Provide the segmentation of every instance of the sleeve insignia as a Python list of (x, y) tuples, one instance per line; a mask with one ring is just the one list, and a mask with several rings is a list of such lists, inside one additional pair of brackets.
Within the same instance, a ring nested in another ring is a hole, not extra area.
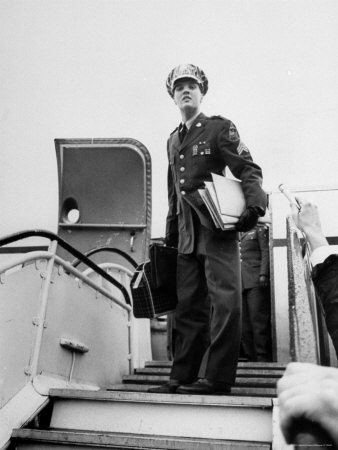
[(240, 141), (238, 145), (237, 150), (238, 154), (240, 155), (244, 152), (250, 153), (249, 150), (243, 142), (244, 141)]
[(240, 138), (237, 130), (235, 126), (232, 122), (230, 122), (229, 133), (229, 140), (232, 141), (238, 141)]

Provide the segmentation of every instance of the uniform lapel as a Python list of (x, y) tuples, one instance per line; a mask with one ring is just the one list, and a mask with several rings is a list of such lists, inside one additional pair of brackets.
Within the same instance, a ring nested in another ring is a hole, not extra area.
[(178, 127), (175, 132), (172, 134), (171, 139), (172, 144), (175, 149), (180, 150), (181, 144), (179, 138), (179, 136)]
[(205, 125), (205, 115), (201, 112), (196, 118), (189, 129), (185, 139), (182, 145), (179, 141), (178, 136), (178, 131), (177, 134), (177, 139), (179, 147), (179, 151), (181, 151), (184, 149), (194, 141), (195, 141), (200, 134), (204, 131)]

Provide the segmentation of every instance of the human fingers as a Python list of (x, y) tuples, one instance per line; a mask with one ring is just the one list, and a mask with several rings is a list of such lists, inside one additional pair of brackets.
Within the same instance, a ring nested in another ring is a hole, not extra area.
[(306, 233), (310, 232), (321, 233), (321, 224), (319, 215), (319, 211), (317, 205), (306, 200), (300, 200), (300, 208), (297, 215), (295, 209), (293, 216), (295, 222), (298, 228), (299, 228)]
[(285, 370), (284, 375), (294, 374), (295, 373), (308, 372), (316, 369), (319, 367), (323, 368), (322, 367), (312, 363), (300, 362), (292, 362), (287, 365), (287, 366)]
[(318, 379), (320, 380), (324, 377), (328, 377), (323, 367), (308, 363), (299, 363), (296, 362), (288, 364), (288, 365), (283, 375), (277, 382), (277, 392), (278, 396), (282, 395), (285, 392), (289, 393), (285, 395), (292, 395), (292, 388), (299, 392), (304, 388), (306, 389), (307, 383), (312, 382)]
[(296, 204), (297, 204), (299, 209), (301, 209), (302, 205), (308, 201), (301, 196), (295, 195)]
[(316, 413), (321, 409), (319, 407), (321, 400), (320, 396), (321, 392), (319, 381), (308, 378), (307, 373), (302, 367), (300, 372), (296, 371), (303, 365), (299, 364), (295, 364), (289, 368), (289, 373), (284, 376), (278, 384), (279, 419), (281, 428), (287, 442), (290, 443), (295, 431), (294, 427), (296, 422), (299, 419), (316, 420)]
[(318, 208), (316, 204), (308, 200), (298, 196), (295, 198), (299, 206), (298, 208), (299, 210), (299, 214), (301, 215), (310, 214), (316, 214), (318, 210)]
[[(326, 377), (322, 380), (320, 379), (310, 380), (290, 387), (282, 391), (278, 396), (279, 402), (279, 409), (280, 425), (287, 442), (290, 442), (292, 429), (293, 425), (297, 419), (304, 418), (308, 420), (319, 424), (323, 429), (327, 431), (336, 443), (338, 439), (338, 431), (336, 426), (338, 419), (338, 381)], [(292, 376), (297, 378), (297, 375)]]
[(314, 394), (308, 395), (297, 392), (299, 393), (288, 396), (282, 395), (279, 399), (279, 419), (280, 427), (282, 431), (287, 443), (291, 444), (294, 433), (298, 431), (295, 429), (295, 425), (299, 419), (306, 419), (313, 422), (313, 416), (312, 411), (309, 410), (309, 405), (316, 404), (316, 397)]
[(300, 216), (299, 216), (302, 209), (302, 205), (303, 205), (305, 201), (301, 198), (303, 197), (295, 196), (293, 201), (290, 204), (291, 214), (294, 221), (297, 227), (301, 230), (302, 230), (302, 226), (300, 218)]
[(294, 203), (290, 203), (291, 213), (293, 219), (296, 225), (298, 226), (298, 220), (299, 206)]
[(328, 399), (332, 398), (337, 406), (338, 411), (338, 369), (333, 367), (318, 366), (318, 365), (306, 363), (290, 363), (285, 371), (283, 377), (278, 380), (277, 385), (277, 391), (279, 398), (282, 394), (285, 397), (296, 395), (301, 392), (317, 392), (320, 394), (326, 395)]

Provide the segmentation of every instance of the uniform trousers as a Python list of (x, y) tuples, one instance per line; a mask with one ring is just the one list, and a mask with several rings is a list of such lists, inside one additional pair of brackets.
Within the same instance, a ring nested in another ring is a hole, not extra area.
[(242, 345), (245, 357), (252, 361), (271, 361), (271, 309), (270, 292), (269, 288), (263, 288), (259, 286), (243, 290), (243, 312)]
[(199, 224), (195, 228), (195, 246), (192, 254), (178, 254), (177, 285), (178, 304), (175, 317), (176, 327), (175, 354), (170, 378), (181, 383), (190, 383), (199, 378), (205, 378), (211, 381), (222, 382), (230, 385), (234, 384), (239, 353), (241, 332), (241, 293), (240, 260), (238, 241), (234, 238), (225, 239)]

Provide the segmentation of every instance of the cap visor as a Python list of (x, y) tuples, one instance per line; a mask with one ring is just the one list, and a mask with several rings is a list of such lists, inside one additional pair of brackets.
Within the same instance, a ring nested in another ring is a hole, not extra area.
[(187, 75), (176, 78), (173, 84), (173, 88), (175, 88), (175, 86), (177, 83), (177, 82), (185, 80), (192, 80), (196, 82), (198, 83), (196, 84), (200, 84), (200, 80), (197, 79), (199, 78), (192, 76), (185, 76)]

